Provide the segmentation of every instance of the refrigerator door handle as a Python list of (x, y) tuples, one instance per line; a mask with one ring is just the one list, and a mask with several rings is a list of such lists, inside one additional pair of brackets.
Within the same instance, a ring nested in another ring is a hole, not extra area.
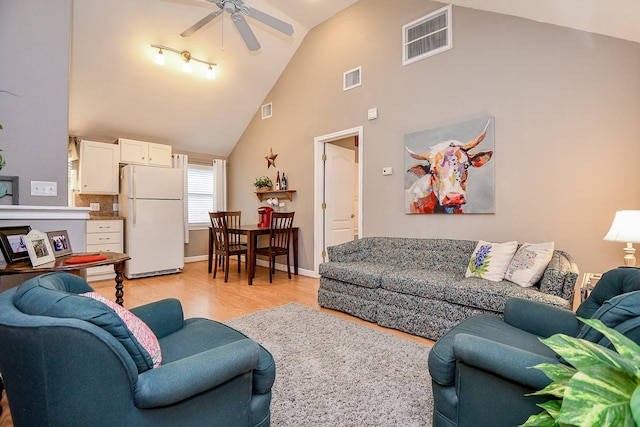
[(131, 187), (132, 209), (132, 226), (136, 226), (137, 221), (136, 208), (137, 204), (136, 195), (136, 171), (135, 167), (132, 167), (131, 182)]

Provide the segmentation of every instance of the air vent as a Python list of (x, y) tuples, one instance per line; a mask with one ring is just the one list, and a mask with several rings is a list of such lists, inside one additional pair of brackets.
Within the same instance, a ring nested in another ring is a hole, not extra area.
[(403, 65), (407, 65), (414, 62), (445, 51), (452, 47), (452, 10), (450, 5), (417, 20), (403, 26)]
[(262, 118), (263, 120), (271, 117), (272, 115), (272, 103), (267, 103), (269, 104), (266, 104), (261, 107), (262, 113)]
[(344, 73), (343, 82), (343, 91), (345, 91), (357, 87), (361, 85), (361, 67), (357, 67)]

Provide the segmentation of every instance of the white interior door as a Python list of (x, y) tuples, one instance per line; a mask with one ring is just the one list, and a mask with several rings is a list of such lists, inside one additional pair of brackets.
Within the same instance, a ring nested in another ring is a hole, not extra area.
[(353, 210), (355, 194), (354, 176), (355, 164), (355, 151), (332, 144), (326, 142), (325, 147), (326, 160), (325, 165), (325, 201), (326, 205), (325, 214), (325, 248), (349, 241), (354, 239), (354, 220), (355, 214)]

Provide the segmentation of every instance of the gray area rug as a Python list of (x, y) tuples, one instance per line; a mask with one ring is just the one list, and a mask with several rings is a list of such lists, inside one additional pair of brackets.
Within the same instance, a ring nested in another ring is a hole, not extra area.
[(337, 316), (294, 303), (256, 313), (225, 322), (260, 343), (272, 353), (276, 361), (277, 371), (271, 404), (272, 426), (431, 426), (432, 402), (431, 381), (427, 368), (428, 347), (350, 321)]

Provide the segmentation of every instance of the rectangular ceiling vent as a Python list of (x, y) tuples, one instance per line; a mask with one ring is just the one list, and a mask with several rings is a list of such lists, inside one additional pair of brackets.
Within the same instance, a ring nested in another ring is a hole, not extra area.
[(261, 107), (262, 113), (262, 120), (272, 117), (272, 103), (267, 103), (269, 104), (266, 104)]
[(445, 51), (452, 47), (452, 9), (450, 5), (403, 26), (403, 65), (407, 65), (414, 62)]
[(347, 90), (352, 89), (361, 85), (361, 66), (345, 72), (343, 76), (343, 91)]

